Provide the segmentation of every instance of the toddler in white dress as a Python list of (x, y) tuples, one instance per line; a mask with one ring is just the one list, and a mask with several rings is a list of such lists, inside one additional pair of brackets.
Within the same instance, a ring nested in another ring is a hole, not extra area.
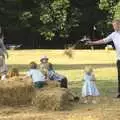
[(93, 72), (93, 69), (91, 67), (87, 67), (86, 69), (85, 67), (84, 79), (83, 77), (84, 83), (84, 84), (82, 88), (82, 97), (86, 98), (85, 99), (84, 103), (88, 103), (89, 98), (91, 98), (92, 102), (92, 103), (96, 103), (96, 99), (95, 101), (96, 96), (99, 96), (100, 94), (96, 86), (95, 81), (96, 81), (95, 76)]

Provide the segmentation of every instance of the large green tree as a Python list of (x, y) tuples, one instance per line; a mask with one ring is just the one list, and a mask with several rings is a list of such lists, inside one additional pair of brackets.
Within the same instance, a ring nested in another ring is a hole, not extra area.
[(70, 27), (68, 23), (68, 12), (70, 5), (69, 0), (30, 0), (28, 5), (27, 2), (25, 0), (21, 0), (21, 5), (23, 10), (24, 10), (20, 16), (21, 24), (23, 26), (29, 27), (31, 30), (40, 32), (41, 35), (45, 36), (46, 39), (51, 39), (57, 34), (59, 34), (61, 36), (67, 36), (68, 34), (68, 27)]
[[(106, 14), (110, 10), (110, 6), (108, 4), (107, 8), (108, 6), (107, 10), (100, 0), (100, 4), (102, 5), (103, 9), (101, 10), (99, 9), (98, 4), (99, 4), (97, 0), (1, 0), (0, 3), (0, 22), (3, 27), (7, 29), (21, 29), (19, 30), (25, 29), (29, 30), (33, 32), (38, 32), (47, 39), (51, 39), (55, 37), (56, 35), (62, 37), (67, 37), (71, 34), (75, 34), (75, 36), (77, 31), (79, 36), (79, 32), (86, 31), (90, 31), (92, 30), (94, 25), (103, 18)], [(106, 1), (107, 4), (109, 0), (104, 0), (102, 1)], [(102, 10), (104, 11), (102, 14)]]
[(120, 19), (120, 1), (115, 5), (114, 10), (114, 19)]

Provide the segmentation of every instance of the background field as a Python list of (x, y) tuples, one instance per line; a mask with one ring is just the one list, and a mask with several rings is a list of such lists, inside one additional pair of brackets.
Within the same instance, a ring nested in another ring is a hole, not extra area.
[[(74, 80), (79, 79), (80, 81), (80, 77), (83, 73), (83, 70), (85, 66), (92, 65), (94, 69), (95, 67), (96, 77), (98, 76), (99, 80), (101, 78), (114, 78), (116, 74), (114, 73), (116, 72), (115, 67), (116, 60), (115, 51), (96, 50), (95, 51), (89, 50), (77, 50), (73, 51), (73, 58), (70, 58), (64, 55), (64, 51), (62, 50), (23, 50), (19, 51), (9, 51), (9, 58), (7, 61), (7, 65), (8, 63), (9, 67), (16, 67), (22, 72), (24, 72), (28, 70), (28, 64), (32, 61), (34, 61), (38, 63), (39, 64), (40, 57), (43, 55), (47, 55), (49, 57), (49, 61), (53, 63), (56, 70), (61, 73), (66, 75), (69, 79), (70, 80)], [(112, 74), (109, 74), (110, 73)]]
[(119, 120), (120, 118), (120, 103), (119, 99), (113, 98), (116, 96), (117, 90), (117, 72), (115, 66), (116, 60), (115, 51), (95, 50), (77, 50), (73, 51), (73, 58), (69, 58), (63, 54), (65, 52), (61, 50), (23, 50), (19, 51), (15, 50), (17, 51), (9, 51), (9, 59), (6, 61), (9, 66), (9, 68), (14, 67), (20, 68), (19, 69), (21, 73), (25, 73), (28, 69), (28, 63), (32, 61), (36, 61), (39, 65), (39, 60), (41, 55), (46, 55), (49, 57), (49, 61), (53, 63), (55, 67), (56, 71), (67, 76), (67, 77), (69, 81), (69, 87), (75, 94), (80, 96), (82, 84), (82, 77), (84, 72), (83, 71), (84, 67), (87, 66), (91, 65), (94, 69), (95, 74), (97, 79), (96, 83), (100, 91), (101, 95), (99, 98), (99, 102), (95, 105), (91, 104), (86, 105), (86, 104), (79, 103), (75, 103), (74, 107), (70, 110), (69, 111), (53, 112), (49, 111), (45, 112), (41, 112), (32, 107), (25, 107), (27, 106), (21, 107), (12, 108), (8, 107), (1, 107), (0, 115), (0, 119), (3, 120), (56, 120), (110, 120), (114, 119), (115, 120)]

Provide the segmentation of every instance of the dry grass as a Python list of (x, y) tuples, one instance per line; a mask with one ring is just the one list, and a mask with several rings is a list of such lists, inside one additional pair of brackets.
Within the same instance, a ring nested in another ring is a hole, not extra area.
[(35, 109), (30, 107), (24, 108), (26, 107), (20, 108), (1, 108), (0, 115), (0, 120), (119, 120), (120, 118), (120, 101), (115, 99), (111, 99), (106, 101), (105, 102), (104, 104), (90, 105), (77, 104), (75, 108), (74, 107), (72, 111), (50, 112), (52, 111), (39, 112)]

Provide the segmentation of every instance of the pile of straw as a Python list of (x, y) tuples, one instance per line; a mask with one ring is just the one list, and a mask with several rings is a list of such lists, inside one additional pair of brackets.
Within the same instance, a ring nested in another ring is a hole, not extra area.
[(22, 105), (31, 104), (31, 102), (33, 94), (34, 89), (33, 89), (32, 85), (31, 80), (22, 80), (18, 77), (13, 77), (7, 80), (0, 81), (0, 105), (7, 105), (11, 106), (16, 105)]
[(54, 111), (59, 110), (65, 110), (69, 108), (69, 106), (70, 108), (72, 104), (71, 100), (72, 102), (74, 98), (73, 96), (69, 91), (68, 89), (62, 88), (47, 88), (49, 89), (44, 88), (41, 90), (36, 90), (35, 96), (33, 98), (33, 105), (40, 110), (54, 110), (52, 111), (56, 110)]
[(49, 88), (53, 88), (60, 87), (60, 83), (57, 81), (53, 80), (49, 80), (48, 82), (47, 80), (47, 83), (45, 87)]

